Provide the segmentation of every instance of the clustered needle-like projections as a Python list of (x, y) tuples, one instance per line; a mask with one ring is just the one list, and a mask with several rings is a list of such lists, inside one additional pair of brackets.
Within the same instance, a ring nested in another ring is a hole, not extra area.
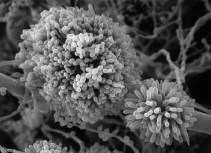
[(25, 30), (21, 36), (24, 40), (20, 45), (21, 51), (17, 54), (16, 59), (21, 62), (20, 66), (24, 71), (24, 76), (22, 79), (28, 88), (34, 88), (39, 89), (40, 94), (47, 100), (51, 109), (55, 111), (55, 120), (60, 122), (63, 125), (67, 125), (72, 122), (81, 124), (87, 122), (93, 123), (100, 119), (103, 119), (104, 115), (113, 115), (121, 111), (124, 97), (127, 92), (127, 85), (125, 81), (125, 76), (131, 75), (133, 68), (133, 62), (135, 58), (135, 53), (131, 43), (131, 39), (121, 27), (110, 18), (103, 15), (99, 16), (94, 13), (93, 9), (90, 5), (88, 10), (76, 8), (52, 8), (48, 11), (41, 12), (41, 18), (38, 24), (32, 26), (30, 30)]
[(149, 79), (142, 82), (136, 83), (136, 88), (133, 93), (129, 93), (125, 101), (125, 108), (124, 113), (128, 115), (126, 115), (127, 126), (133, 130), (139, 129), (141, 133), (139, 136), (147, 142), (155, 143), (163, 147), (167, 144), (170, 145), (174, 139), (182, 143), (184, 138), (189, 145), (189, 137), (187, 131), (187, 129), (191, 127), (196, 120), (194, 116), (194, 100), (187, 96), (180, 85), (166, 80), (160, 82), (153, 79)]
[(58, 145), (50, 141), (44, 140), (39, 140), (41, 141), (36, 141), (34, 144), (29, 146), (29, 147), (25, 149), (25, 153), (67, 153), (67, 149), (66, 147), (62, 148), (61, 144)]

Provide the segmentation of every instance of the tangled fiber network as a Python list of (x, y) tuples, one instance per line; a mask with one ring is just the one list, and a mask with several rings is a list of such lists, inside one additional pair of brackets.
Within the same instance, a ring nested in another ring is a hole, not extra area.
[(16, 59), (22, 63), (18, 66), (24, 70), (24, 75), (21, 79), (29, 89), (37, 89), (47, 102), (51, 110), (55, 110), (55, 120), (60, 122), (63, 125), (68, 125), (72, 122), (82, 124), (89, 122), (94, 123), (106, 115), (114, 115), (118, 113), (122, 110), (124, 96), (128, 91), (125, 79), (127, 75), (134, 76), (133, 65), (135, 54), (131, 43), (131, 39), (121, 27), (110, 18), (103, 15), (100, 16), (95, 14), (90, 4), (88, 10), (76, 8), (52, 8), (48, 11), (42, 11), (40, 21), (28, 30), (24, 30), (21, 36), (23, 42), (19, 44), (21, 51), (16, 55)]
[(173, 138), (181, 143), (185, 139), (189, 145), (189, 137), (187, 131), (187, 129), (191, 127), (196, 120), (194, 116), (194, 100), (190, 98), (185, 93), (182, 88), (179, 84), (173, 82), (163, 81), (160, 82), (153, 79), (149, 79), (142, 82), (137, 83), (136, 88), (133, 93), (129, 93), (125, 101), (125, 108), (124, 113), (127, 114), (126, 118), (127, 122), (127, 126), (133, 130), (139, 129), (141, 133), (140, 137), (147, 142), (155, 143), (163, 147), (166, 144), (171, 145)]

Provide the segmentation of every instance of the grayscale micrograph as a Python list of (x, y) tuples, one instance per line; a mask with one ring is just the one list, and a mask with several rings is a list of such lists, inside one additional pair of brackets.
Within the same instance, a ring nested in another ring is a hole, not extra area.
[(211, 0), (0, 0), (0, 153), (211, 153), (211, 19)]

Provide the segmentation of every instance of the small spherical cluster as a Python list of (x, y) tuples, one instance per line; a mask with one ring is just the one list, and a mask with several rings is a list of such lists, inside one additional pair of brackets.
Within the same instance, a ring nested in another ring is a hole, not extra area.
[(17, 148), (21, 149), (19, 150), (23, 150), (27, 147), (34, 142), (34, 140), (37, 135), (37, 131), (32, 129), (28, 128), (23, 121), (24, 120), (8, 120), (6, 121), (1, 123), (1, 128), (3, 128), (5, 132), (7, 132), (12, 138), (15, 145), (16, 143)]
[[(25, 74), (23, 79), (29, 84), (37, 85), (40, 89), (40, 93), (48, 102), (51, 108), (56, 111), (55, 116), (56, 121), (59, 121), (62, 125), (66, 125), (70, 122), (88, 122), (93, 123), (105, 116), (103, 115), (118, 113), (122, 108), (122, 102), (127, 91), (126, 84), (124, 80), (126, 75), (130, 74), (133, 69), (133, 61), (135, 54), (131, 44), (131, 38), (125, 34), (125, 30), (119, 27), (117, 23), (113, 22), (112, 19), (103, 15), (99, 16), (95, 14), (91, 6), (89, 6), (89, 10), (85, 10), (76, 8), (52, 8), (48, 11), (42, 11), (39, 23), (24, 31), (21, 37), (25, 40), (20, 45), (21, 51), (17, 54), (16, 59), (22, 61), (20, 68), (24, 69)], [(39, 84), (45, 82), (41, 85)]]
[(100, 145), (99, 143), (95, 143), (92, 147), (86, 150), (85, 153), (123, 153), (117, 150), (110, 151), (108, 147)]
[(60, 143), (59, 145), (58, 145), (52, 142), (45, 140), (40, 140), (42, 141), (37, 141), (32, 145), (28, 146), (30, 147), (25, 149), (25, 153), (65, 153), (67, 152), (67, 148), (66, 147), (62, 148)]
[(163, 81), (160, 82), (153, 79), (149, 79), (140, 84), (139, 82), (137, 89), (134, 90), (134, 93), (129, 93), (125, 101), (125, 108), (124, 113), (126, 114), (127, 126), (133, 130), (139, 129), (141, 133), (140, 137), (147, 142), (155, 143), (163, 147), (166, 144), (171, 145), (173, 138), (181, 143), (184, 137), (189, 145), (189, 137), (187, 132), (187, 128), (190, 128), (197, 119), (193, 117), (194, 107), (193, 109), (194, 100), (189, 98), (183, 90), (181, 86), (173, 82)]
[(0, 94), (1, 96), (5, 96), (7, 92), (7, 88), (3, 87), (0, 87)]
[(40, 126), (43, 122), (43, 114), (39, 112), (36, 109), (26, 108), (21, 112), (22, 119), (25, 125), (31, 129), (34, 129), (40, 127)]

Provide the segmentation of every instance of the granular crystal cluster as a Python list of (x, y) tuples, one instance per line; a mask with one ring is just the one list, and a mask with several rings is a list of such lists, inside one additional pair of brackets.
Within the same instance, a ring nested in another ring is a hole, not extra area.
[(89, 10), (74, 8), (52, 8), (48, 11), (41, 12), (41, 18), (38, 24), (32, 26), (30, 30), (25, 30), (21, 36), (24, 41), (19, 44), (21, 50), (16, 56), (16, 60), (21, 61), (20, 68), (24, 69), (24, 76), (21, 80), (26, 82), (26, 85), (39, 89), (40, 94), (47, 100), (52, 110), (55, 110), (55, 119), (63, 125), (67, 125), (71, 122), (80, 123), (88, 122), (93, 123), (102, 118), (106, 115), (118, 113), (122, 108), (122, 104), (124, 97), (127, 92), (127, 85), (124, 80), (126, 75), (130, 75), (134, 72), (132, 63), (135, 57), (135, 53), (131, 44), (131, 38), (125, 34), (125, 30), (119, 27), (117, 23), (113, 22), (112, 19), (103, 15), (99, 16), (95, 14), (91, 6), (89, 6)]
[(181, 86), (173, 82), (164, 81), (158, 82), (153, 79), (149, 79), (140, 84), (139, 82), (139, 87), (133, 91), (135, 93), (129, 93), (125, 101), (125, 108), (124, 113), (127, 114), (126, 118), (127, 122), (127, 126), (133, 130), (139, 129), (141, 133), (140, 137), (147, 142), (155, 143), (163, 147), (166, 144), (170, 145), (174, 139), (182, 143), (184, 137), (189, 145), (189, 137), (186, 129), (191, 127), (196, 119), (193, 115), (194, 110), (193, 106), (194, 100), (191, 99), (186, 95)]
[(62, 148), (60, 143), (60, 145), (58, 145), (52, 142), (45, 140), (40, 140), (42, 141), (37, 141), (32, 145), (28, 146), (30, 147), (25, 149), (25, 153), (65, 153), (67, 152), (67, 148), (66, 147)]

